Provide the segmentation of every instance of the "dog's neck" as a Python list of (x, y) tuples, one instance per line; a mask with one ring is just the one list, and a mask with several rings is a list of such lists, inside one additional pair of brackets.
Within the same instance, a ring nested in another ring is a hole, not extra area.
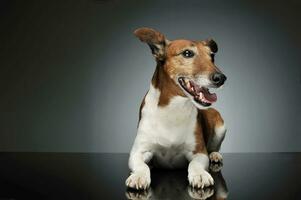
[(180, 90), (178, 86), (175, 82), (175, 81), (171, 79), (171, 78), (164, 69), (164, 62), (160, 61), (157, 61), (157, 64), (156, 69), (152, 78), (152, 86), (160, 91), (160, 96), (158, 104), (158, 106), (163, 106), (161, 107), (168, 105), (170, 101), (173, 97), (179, 96), (184, 97), (189, 101), (189, 99), (185, 97), (184, 93)]

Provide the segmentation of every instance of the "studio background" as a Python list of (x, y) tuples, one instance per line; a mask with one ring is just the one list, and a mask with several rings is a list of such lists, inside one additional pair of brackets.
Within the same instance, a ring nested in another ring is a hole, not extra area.
[(282, 152), (301, 151), (301, 53), (300, 3), (296, 1), (279, 2), (275, 1), (186, 1), (131, 1), (107, 0), (51, 1), (7, 1), (0, 2), (1, 29), (0, 36), (0, 109), (1, 113), (0, 138), (0, 151), (85, 152), (129, 152), (135, 137), (140, 103), (149, 86), (151, 77), (155, 68), (155, 62), (148, 47), (132, 35), (133, 31), (141, 26), (152, 27), (162, 32), (170, 39), (184, 38), (198, 40), (212, 37), (219, 44), (219, 50), (216, 56), (216, 63), (228, 77), (224, 90), (218, 91), (218, 102), (212, 106), (220, 111), (228, 127), (226, 138), (222, 146), (222, 152)]

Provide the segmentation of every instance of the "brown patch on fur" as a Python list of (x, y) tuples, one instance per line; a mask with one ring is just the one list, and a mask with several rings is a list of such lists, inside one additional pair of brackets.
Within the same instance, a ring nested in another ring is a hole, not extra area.
[[(195, 77), (198, 75), (205, 75), (212, 74), (220, 70), (215, 66), (211, 59), (210, 55), (211, 51), (209, 47), (205, 45), (201, 42), (192, 41), (188, 40), (174, 40), (167, 46), (166, 51), (166, 62), (164, 67), (167, 73), (169, 74), (171, 78), (175, 78), (177, 76), (182, 76)], [(181, 54), (185, 49), (189, 49), (194, 51), (195, 55), (193, 58), (184, 58)]]
[(152, 78), (152, 84), (155, 88), (160, 90), (160, 95), (159, 99), (158, 106), (164, 106), (168, 105), (169, 102), (172, 97), (180, 95), (181, 96), (185, 96), (185, 94), (183, 92), (175, 82), (169, 76), (164, 69), (164, 67), (159, 61), (158, 63), (155, 72)]
[(218, 51), (218, 47), (216, 42), (212, 39), (211, 38), (206, 40), (203, 42), (203, 43), (210, 48), (213, 53), (216, 53)]
[(209, 139), (213, 137), (215, 133), (215, 127), (219, 127), (223, 125), (224, 123), (224, 122), (220, 114), (217, 110), (213, 108), (209, 108), (209, 109), (202, 110), (198, 110), (198, 122), (202, 125), (204, 138), (206, 144), (208, 143)]
[(199, 153), (203, 153), (207, 154), (207, 151), (205, 142), (203, 136), (204, 135), (203, 132), (202, 124), (197, 121), (195, 131), (195, 139), (196, 143), (195, 146), (195, 150), (193, 152), (194, 154)]
[(165, 58), (165, 49), (166, 45), (168, 42), (163, 34), (153, 29), (143, 27), (145, 28), (140, 28), (134, 31), (134, 35), (140, 39), (140, 41), (144, 42), (148, 44), (152, 52), (152, 53), (158, 61), (166, 59)]
[(165, 39), (164, 35), (157, 31), (153, 29), (144, 27), (145, 28), (140, 28), (134, 31), (134, 35), (138, 37), (142, 42), (145, 42), (149, 44), (159, 44), (165, 41)]
[(145, 104), (145, 98), (148, 92), (144, 95), (144, 97), (141, 103), (139, 110), (139, 116), (138, 125), (139, 125), (142, 115), (142, 110)]

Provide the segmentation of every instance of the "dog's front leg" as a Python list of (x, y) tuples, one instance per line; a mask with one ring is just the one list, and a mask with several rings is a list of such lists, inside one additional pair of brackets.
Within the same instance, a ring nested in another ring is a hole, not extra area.
[(149, 187), (151, 182), (149, 165), (148, 167), (147, 163), (152, 157), (152, 153), (148, 151), (134, 150), (132, 150), (129, 160), (129, 167), (131, 171), (131, 173), (129, 177), (128, 177), (126, 181), (126, 185), (131, 188), (138, 189), (145, 189)]
[(207, 154), (203, 153), (199, 153), (193, 154), (195, 153), (189, 153), (189, 155), (187, 157), (189, 161), (188, 172), (188, 179), (191, 186), (199, 188), (202, 188), (210, 186), (214, 184), (214, 181), (211, 175), (207, 172), (209, 164), (209, 159)]

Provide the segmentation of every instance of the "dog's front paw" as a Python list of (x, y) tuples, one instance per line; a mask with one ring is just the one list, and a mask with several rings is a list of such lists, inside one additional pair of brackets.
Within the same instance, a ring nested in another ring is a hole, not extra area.
[(223, 159), (221, 154), (218, 152), (212, 152), (211, 154), (210, 152), (209, 158), (212, 163), (222, 163)]
[(204, 200), (209, 198), (210, 197), (214, 194), (214, 190), (213, 187), (209, 187), (202, 189), (198, 188), (188, 187), (188, 193), (191, 198), (196, 199)]
[(212, 177), (207, 171), (203, 170), (198, 174), (193, 174), (189, 173), (188, 175), (188, 179), (191, 186), (194, 187), (198, 188), (202, 188), (210, 186), (214, 184), (214, 181)]
[(126, 181), (126, 185), (127, 187), (139, 190), (140, 189), (147, 189), (150, 185), (151, 182), (150, 175), (146, 173), (140, 172), (134, 172), (128, 177)]

